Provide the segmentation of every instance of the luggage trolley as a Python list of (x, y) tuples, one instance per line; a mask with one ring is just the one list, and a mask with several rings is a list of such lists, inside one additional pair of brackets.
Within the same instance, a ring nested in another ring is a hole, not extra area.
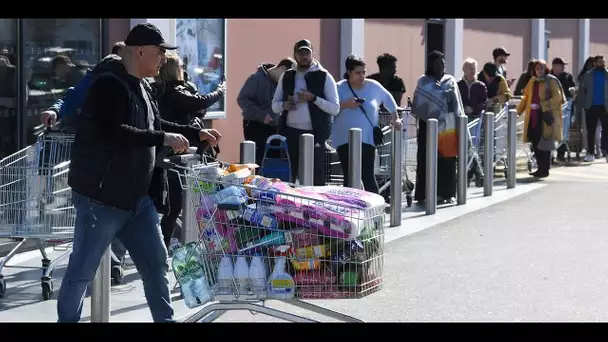
[[(42, 295), (44, 300), (49, 300), (53, 292), (52, 273), (57, 263), (70, 254), (71, 243), (64, 244), (73, 240), (75, 216), (75, 210), (72, 205), (71, 190), (67, 184), (71, 146), (74, 140), (74, 135), (48, 130), (45, 134), (38, 137), (37, 143), (0, 160), (0, 237), (21, 240), (0, 262), (0, 298), (6, 295), (6, 283), (2, 275), (2, 268), (9, 267), (7, 263), (28, 240), (34, 240), (42, 255), (42, 274), (41, 279)], [(45, 250), (48, 243), (55, 244), (54, 249), (66, 252), (51, 262)]]
[[(270, 178), (276, 178), (286, 182), (290, 182), (292, 177), (291, 168), (291, 163), (288, 151), (287, 139), (283, 136), (278, 134), (274, 134), (267, 139), (263, 158), (259, 173), (264, 176)], [(279, 144), (272, 144), (277, 142)]]
[[(358, 205), (348, 205), (341, 201), (327, 201), (290, 193), (291, 185), (287, 184), (284, 191), (265, 190), (236, 182), (224, 182), (207, 178), (209, 165), (200, 165), (179, 173), (182, 187), (193, 194), (188, 204), (199, 233), (199, 240), (174, 251), (173, 268), (188, 307), (201, 309), (182, 321), (187, 322), (212, 322), (228, 311), (244, 310), (294, 322), (314, 322), (314, 320), (266, 306), (271, 301), (283, 302), (305, 310), (343, 321), (360, 323), (359, 319), (303, 301), (318, 299), (355, 299), (364, 297), (381, 289), (384, 257), (384, 205), (365, 207)], [(284, 286), (284, 291), (270, 291), (271, 286)], [(242, 267), (249, 268), (246, 282)], [(358, 233), (349, 230), (346, 226), (356, 228)], [(227, 164), (218, 161), (217, 166), (222, 167)], [(348, 237), (338, 233), (352, 232)], [(182, 168), (173, 163), (173, 170)], [(329, 212), (341, 214), (327, 216)]]

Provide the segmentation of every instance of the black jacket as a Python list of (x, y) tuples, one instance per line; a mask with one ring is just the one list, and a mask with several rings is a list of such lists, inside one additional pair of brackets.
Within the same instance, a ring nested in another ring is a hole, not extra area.
[[(152, 89), (146, 80), (140, 80), (128, 74), (119, 59), (105, 63), (105, 70), (98, 75), (89, 89), (78, 122), (78, 128), (72, 150), (68, 183), (74, 191), (107, 205), (125, 210), (132, 210), (139, 197), (149, 195), (156, 201), (164, 203), (166, 196), (166, 171), (154, 167), (156, 149), (162, 146), (164, 139), (164, 131), (182, 134), (193, 142), (199, 141), (199, 130), (193, 127), (178, 125), (161, 119), (152, 93)], [(148, 106), (154, 115), (148, 120)], [(147, 103), (143, 96), (149, 98)]]
[(559, 80), (563, 90), (565, 96), (568, 100), (572, 98), (572, 95), (569, 88), (576, 87), (572, 74), (569, 73), (564, 71), (559, 75), (555, 75), (551, 69), (551, 74), (557, 77), (558, 81)]
[(203, 95), (193, 91), (193, 89), (183, 81), (178, 81), (173, 83), (165, 84), (157, 82), (152, 85), (155, 90), (156, 98), (158, 102), (161, 118), (168, 121), (183, 125), (187, 125), (195, 118), (203, 119), (206, 109), (210, 107), (223, 98), (224, 92), (219, 90)]

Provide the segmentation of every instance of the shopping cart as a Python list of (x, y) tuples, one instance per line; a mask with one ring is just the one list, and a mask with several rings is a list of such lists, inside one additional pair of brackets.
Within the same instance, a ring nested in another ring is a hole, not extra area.
[[(492, 154), (493, 173), (497, 173), (497, 167), (502, 166), (504, 175), (506, 177), (509, 164), (507, 157), (508, 110), (509, 110), (509, 103), (502, 106), (494, 105), (490, 105), (488, 110), (494, 111), (494, 148)], [(470, 121), (467, 126), (471, 137), (471, 146), (469, 150), (469, 157), (467, 170), (469, 174), (468, 181), (470, 182), (476, 170), (478, 175), (483, 173), (483, 164), (485, 152), (484, 150), (485, 128), (485, 115), (481, 114), (479, 118), (476, 118)], [(475, 186), (482, 186), (482, 180), (475, 177)]]
[[(377, 148), (375, 163), (375, 175), (379, 185), (379, 193), (389, 202), (391, 178), (392, 160), (392, 134), (393, 128), (391, 124), (391, 113), (381, 113), (379, 116), (379, 124), (383, 131), (384, 135), (384, 141), (383, 145)], [(401, 144), (401, 152), (404, 156), (402, 160), (405, 162), (408, 145), (408, 126), (407, 124), (410, 119), (411, 113), (411, 105), (400, 111), (398, 113), (403, 123), (402, 129), (403, 133)], [(403, 177), (400, 182), (402, 190), (406, 195), (406, 203), (409, 208), (412, 204), (412, 193), (414, 189), (414, 183), (410, 180), (410, 176), (403, 166), (406, 164), (402, 163), (403, 173)], [(408, 103), (411, 101), (408, 97)]]
[[(562, 140), (558, 144), (557, 149), (564, 148), (566, 149), (565, 156), (566, 161), (569, 163), (572, 161), (571, 154), (572, 150), (576, 151), (576, 159), (580, 161), (580, 155), (581, 139), (580, 128), (576, 134), (571, 135), (572, 130), (571, 128), (573, 124), (578, 124), (572, 121), (576, 118), (572, 114), (573, 106), (573, 102), (571, 98), (562, 107)], [(552, 158), (552, 163), (555, 163), (555, 158)]]
[[(74, 135), (50, 130), (39, 137), (37, 143), (0, 160), (0, 237), (19, 240), (18, 244), (0, 261), (0, 298), (6, 295), (6, 282), (2, 275), (2, 270), (8, 262), (28, 240), (34, 240), (42, 255), (42, 270), (41, 283), (43, 300), (49, 300), (53, 292), (52, 273), (57, 263), (70, 254), (70, 244), (65, 244), (73, 239), (75, 212), (71, 199), (71, 191), (67, 183), (71, 147), (74, 140)], [(45, 250), (48, 244), (54, 244), (54, 249), (66, 252), (51, 262)]]
[[(314, 322), (314, 320), (266, 306), (271, 301), (279, 301), (342, 321), (361, 322), (357, 319), (304, 301), (318, 299), (352, 299), (364, 297), (381, 289), (384, 257), (384, 204), (365, 208), (361, 204), (349, 205), (339, 200), (324, 200), (314, 196), (306, 197), (297, 194), (295, 189), (285, 183), (274, 183), (285, 187), (280, 192), (237, 182), (225, 182), (209, 178), (214, 172), (208, 171), (210, 167), (226, 167), (226, 163), (216, 161), (191, 168), (179, 173), (183, 188), (193, 194), (189, 206), (199, 230), (199, 240), (174, 251), (173, 268), (188, 308), (201, 307), (198, 312), (184, 320), (185, 322), (214, 321), (227, 311), (246, 310), (294, 322)], [(174, 163), (173, 170), (182, 168)]]

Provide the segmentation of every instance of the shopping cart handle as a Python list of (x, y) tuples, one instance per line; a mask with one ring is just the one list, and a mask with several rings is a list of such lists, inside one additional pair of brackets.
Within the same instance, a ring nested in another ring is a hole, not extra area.
[(202, 160), (202, 153), (198, 153), (202, 149), (199, 147), (190, 147), (187, 153), (181, 154), (173, 154), (173, 151), (171, 147), (163, 146), (156, 156), (155, 166), (160, 168), (167, 169), (172, 169), (189, 161), (194, 160)]

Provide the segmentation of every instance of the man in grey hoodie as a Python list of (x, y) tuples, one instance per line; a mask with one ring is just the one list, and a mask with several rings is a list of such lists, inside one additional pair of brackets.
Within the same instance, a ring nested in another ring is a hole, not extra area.
[(314, 57), (312, 43), (308, 40), (304, 39), (297, 42), (294, 46), (294, 54), (295, 64), (280, 77), (272, 103), (272, 108), (275, 113), (281, 114), (278, 127), (279, 134), (286, 137), (291, 165), (292, 181), (295, 181), (298, 175), (299, 159), (299, 139), (301, 134), (310, 133), (314, 135), (314, 185), (325, 185), (325, 143), (330, 137), (332, 121), (332, 117), (339, 113), (340, 107), (335, 79)]
[(277, 85), (278, 80), (286, 70), (290, 69), (294, 62), (292, 58), (285, 58), (275, 65), (270, 63), (266, 63), (259, 66), (256, 71), (246, 80), (237, 97), (237, 103), (242, 110), (243, 120), (243, 127), (244, 139), (256, 142), (256, 164), (261, 165), (267, 138), (276, 133), (276, 127), (279, 121), (279, 116), (273, 112), (271, 107), (272, 101)]

